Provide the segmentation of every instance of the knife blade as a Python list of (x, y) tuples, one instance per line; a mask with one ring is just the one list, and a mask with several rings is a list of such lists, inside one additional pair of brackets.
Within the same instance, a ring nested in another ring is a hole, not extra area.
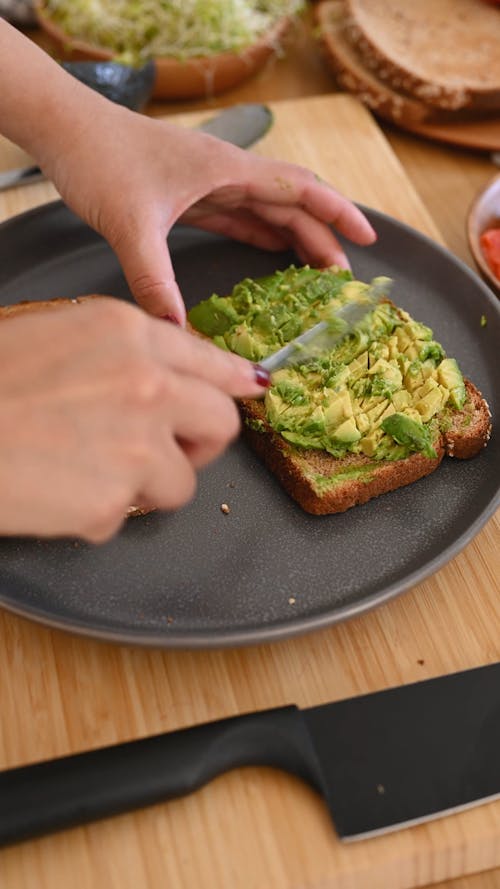
[[(234, 106), (224, 110), (198, 125), (194, 128), (246, 149), (263, 137), (273, 124), (273, 113), (266, 105), (255, 103), (248, 103)], [(0, 191), (19, 186), (33, 184), (45, 178), (39, 166), (33, 165), (20, 168), (13, 169), (0, 173)]]
[(227, 770), (244, 766), (272, 766), (289, 771), (311, 784), (325, 799), (340, 839), (357, 840), (412, 825), (500, 798), (500, 662), (486, 666), (301, 710), (294, 705), (246, 714), (75, 755), (0, 772), (0, 846), (189, 794)]
[(349, 302), (342, 306), (333, 313), (330, 319), (321, 321), (298, 336), (280, 349), (260, 361), (260, 366), (271, 373), (283, 367), (299, 363), (303, 364), (320, 355), (331, 351), (360, 324), (364, 317), (372, 311), (380, 301), (382, 297), (387, 296), (392, 285), (391, 279), (382, 276), (373, 279), (370, 285), (362, 294), (359, 302)]

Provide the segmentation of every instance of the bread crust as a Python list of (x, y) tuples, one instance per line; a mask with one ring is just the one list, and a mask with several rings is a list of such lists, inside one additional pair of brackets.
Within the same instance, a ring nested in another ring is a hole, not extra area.
[(317, 6), (315, 11), (316, 19), (320, 27), (320, 35), (327, 60), (340, 86), (349, 92), (354, 93), (375, 113), (393, 122), (413, 125), (429, 121), (433, 111), (424, 103), (402, 94), (380, 80), (374, 72), (368, 69), (359, 53), (348, 39), (346, 22), (343, 16), (344, 7), (341, 0), (325, 0)]
[[(239, 402), (245, 438), (252, 448), (276, 477), (288, 493), (306, 512), (316, 515), (339, 513), (380, 495), (415, 482), (436, 470), (445, 455), (466, 459), (475, 456), (488, 442), (491, 431), (491, 415), (486, 401), (471, 381), (465, 380), (467, 399), (465, 409), (454, 414), (450, 428), (433, 442), (437, 457), (432, 459), (420, 453), (395, 461), (377, 461), (362, 455), (351, 454), (338, 459), (323, 451), (297, 447), (286, 441), (279, 433), (275, 432), (267, 421), (263, 402), (249, 399)], [(334, 476), (336, 480), (329, 485), (328, 480)], [(353, 477), (351, 473), (359, 473), (359, 477)]]
[(18, 303), (4, 306), (0, 306), (0, 320), (3, 320), (25, 314), (32, 314), (41, 311), (51, 310), (73, 305), (75, 306), (83, 304), (92, 299), (96, 299), (111, 298), (104, 295), (98, 294), (88, 294), (75, 297), (76, 298), (58, 297), (52, 299), (39, 301), (31, 300), (22, 301)]
[[(500, 110), (500, 17), (498, 9), (473, 0), (423, 0), (413, 3), (402, 0), (345, 0), (347, 38), (357, 49), (367, 68), (391, 88), (423, 102), (428, 106), (455, 111), (465, 109), (481, 112)], [(430, 70), (425, 72), (425, 62)]]

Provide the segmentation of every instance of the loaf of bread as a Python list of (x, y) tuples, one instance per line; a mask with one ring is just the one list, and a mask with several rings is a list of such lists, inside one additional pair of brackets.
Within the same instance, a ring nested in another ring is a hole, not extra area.
[(500, 109), (500, 10), (479, 0), (423, 0), (412, 2), (405, 0), (346, 0), (347, 28), (352, 43), (357, 46), (368, 68), (394, 88), (439, 108), (454, 110), (466, 108), (482, 111)]
[[(286, 490), (306, 512), (319, 515), (339, 512), (415, 481), (435, 471), (445, 455), (462, 459), (476, 456), (487, 443), (492, 429), (488, 404), (471, 381), (464, 380), (455, 360), (446, 355), (428, 327), (413, 319), (387, 299), (328, 355), (276, 371), (265, 400), (245, 399), (240, 404), (244, 433), (249, 443)], [(257, 362), (340, 305), (359, 297), (366, 285), (347, 281), (347, 273), (334, 269), (320, 271), (291, 268), (261, 281), (242, 281), (227, 299), (215, 295), (189, 312), (190, 324), (204, 335), (208, 335), (218, 344)]]
[(410, 127), (419, 123), (441, 123), (462, 121), (500, 112), (500, 8), (491, 6), (480, 0), (423, 0), (412, 4), (404, 0), (324, 0), (315, 7), (320, 36), (327, 59), (340, 86), (355, 94), (377, 114), (384, 118)]
[(322, 39), (330, 66), (335, 74), (338, 84), (347, 91), (356, 94), (365, 104), (382, 117), (397, 122), (412, 124), (424, 122), (432, 116), (433, 110), (424, 103), (392, 88), (367, 67), (355, 44), (350, 42), (344, 4), (338, 0), (328, 0), (317, 5), (316, 14)]

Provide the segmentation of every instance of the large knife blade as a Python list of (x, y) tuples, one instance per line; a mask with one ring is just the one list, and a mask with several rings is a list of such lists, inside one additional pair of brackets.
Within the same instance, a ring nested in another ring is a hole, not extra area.
[[(196, 129), (206, 132), (223, 140), (243, 148), (249, 147), (265, 135), (273, 123), (273, 115), (270, 109), (265, 105), (256, 103), (249, 103), (234, 106), (224, 110), (198, 125)], [(33, 165), (9, 170), (0, 173), (0, 191), (23, 185), (33, 184), (45, 178), (43, 173), (38, 166)]]
[(282, 768), (306, 780), (325, 798), (340, 838), (353, 840), (368, 837), (453, 813), (500, 797), (500, 663), (303, 710), (290, 706), (252, 713), (45, 762), (0, 772), (0, 846), (191, 793), (223, 772), (242, 766), (266, 765)]
[(323, 320), (304, 332), (277, 351), (263, 359), (259, 362), (260, 366), (271, 373), (283, 367), (299, 363), (303, 364), (320, 355), (333, 350), (348, 335), (353, 332), (367, 314), (373, 310), (383, 297), (387, 296), (392, 285), (392, 280), (382, 275), (373, 280), (366, 290), (361, 294), (360, 301), (346, 303), (334, 312), (329, 320)]

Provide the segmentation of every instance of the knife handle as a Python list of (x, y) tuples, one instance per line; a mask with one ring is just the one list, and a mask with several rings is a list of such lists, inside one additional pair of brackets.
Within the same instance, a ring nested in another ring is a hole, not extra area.
[(321, 789), (318, 767), (307, 730), (297, 707), (290, 706), (225, 719), (151, 737), (0, 772), (0, 846), (188, 794), (222, 773), (239, 766), (262, 765), (279, 767), (299, 776)]

